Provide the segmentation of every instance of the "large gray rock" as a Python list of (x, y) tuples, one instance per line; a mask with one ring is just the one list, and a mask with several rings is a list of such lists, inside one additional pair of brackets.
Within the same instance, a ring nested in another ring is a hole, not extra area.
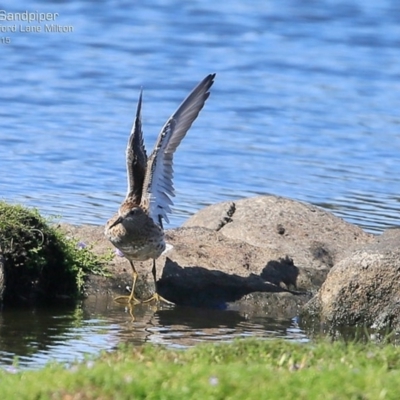
[[(288, 308), (295, 309), (309, 299), (309, 295), (297, 291), (295, 287), (298, 271), (290, 259), (281, 259), (276, 251), (266, 248), (260, 248), (238, 240), (228, 238), (219, 232), (204, 228), (197, 227), (173, 229), (167, 232), (167, 240), (174, 248), (157, 260), (160, 277), (158, 287), (160, 294), (177, 304), (184, 305), (223, 307), (230, 303), (235, 302), (237, 307), (249, 307), (250, 303), (257, 306), (259, 310), (278, 316), (287, 315)], [(255, 293), (262, 293), (264, 297), (254, 296)], [(279, 305), (284, 305), (285, 309), (281, 309)], [(291, 301), (286, 295), (291, 294)]]
[[(174, 247), (157, 260), (158, 291), (161, 295), (179, 305), (228, 307), (285, 318), (297, 315), (300, 309), (322, 285), (330, 268), (349, 250), (373, 241), (372, 237), (360, 229), (317, 207), (278, 197), (265, 196), (217, 204), (200, 211), (186, 222), (183, 227), (166, 231), (166, 240)], [(105, 281), (93, 276), (88, 284), (88, 293), (92, 294), (98, 287), (122, 294), (131, 284), (131, 269), (126, 259), (116, 256), (110, 264), (113, 278)], [(72, 235), (93, 244), (96, 252), (103, 253), (113, 247), (104, 237), (102, 227), (70, 227), (66, 230)], [(151, 273), (152, 261), (134, 263), (140, 275), (136, 288), (136, 297), (147, 298), (154, 290)], [(92, 241), (85, 239), (92, 229)]]
[(400, 229), (393, 229), (385, 232), (370, 244), (354, 252), (334, 266), (316, 296), (305, 306), (304, 315), (336, 327), (352, 325), (360, 325), (380, 328), (400, 328)]
[[(173, 229), (166, 232), (167, 242), (174, 247), (157, 260), (158, 291), (161, 295), (179, 305), (185, 305), (234, 309), (248, 314), (267, 315), (276, 318), (286, 318), (298, 315), (302, 307), (312, 296), (308, 293), (304, 293), (294, 290), (298, 271), (290, 259), (279, 259), (278, 254), (269, 249), (262, 249), (237, 240), (227, 238), (218, 232), (203, 228), (194, 227)], [(131, 269), (127, 260), (123, 257), (115, 255), (109, 263), (110, 277), (90, 276), (86, 286), (87, 296), (95, 296), (129, 294), (132, 280)], [(101, 255), (115, 250), (104, 236), (103, 227), (89, 226), (73, 226), (65, 224), (62, 227), (63, 231), (92, 247), (94, 252)], [(148, 298), (155, 291), (151, 273), (152, 261), (134, 263), (139, 275), (136, 287), (136, 297), (144, 299)]]
[[(292, 266), (297, 270), (296, 282), (291, 282), (300, 290), (314, 291), (320, 287), (330, 269), (350, 250), (366, 244), (373, 240), (373, 236), (364, 232), (361, 228), (351, 224), (334, 215), (315, 206), (276, 196), (261, 196), (263, 197), (248, 198), (232, 202), (225, 202), (210, 206), (198, 212), (185, 223), (183, 227), (202, 226), (217, 231), (225, 237), (241, 241), (260, 249), (267, 249), (274, 253), (274, 258), (264, 258), (265, 265), (280, 259), (292, 260)], [(281, 275), (285, 276), (286, 267), (279, 269)]]

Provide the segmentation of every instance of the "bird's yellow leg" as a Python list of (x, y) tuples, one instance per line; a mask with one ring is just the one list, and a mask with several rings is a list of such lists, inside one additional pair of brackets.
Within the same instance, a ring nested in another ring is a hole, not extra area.
[(138, 274), (132, 262), (130, 260), (130, 264), (132, 268), (132, 273), (133, 279), (131, 293), (129, 296), (119, 296), (113, 299), (116, 301), (116, 302), (126, 304), (126, 303), (131, 304), (139, 304), (142, 302), (134, 296), (135, 287), (137, 279)]
[(141, 302), (146, 303), (154, 300), (159, 303), (159, 302), (163, 302), (167, 304), (174, 305), (174, 303), (167, 300), (157, 293), (156, 271), (156, 262), (157, 261), (153, 260), (153, 264), (152, 273), (154, 282), (155, 292), (151, 297)]
[(170, 305), (174, 305), (176, 304), (172, 302), (168, 300), (167, 300), (157, 293), (154, 293), (151, 297), (143, 301), (142, 302), (142, 303), (146, 303), (150, 302), (154, 300), (159, 303), (159, 302), (163, 302)]

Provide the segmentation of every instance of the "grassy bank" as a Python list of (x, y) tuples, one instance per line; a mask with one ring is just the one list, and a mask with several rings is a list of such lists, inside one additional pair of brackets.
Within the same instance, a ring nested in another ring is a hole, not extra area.
[(246, 340), (227, 345), (202, 345), (186, 351), (175, 351), (153, 346), (121, 349), (114, 353), (103, 355), (94, 360), (88, 360), (68, 368), (55, 364), (38, 371), (29, 371), (12, 374), (8, 372), (0, 372), (0, 398), (37, 399), (210, 399), (372, 399), (399, 399), (400, 349), (390, 345), (328, 343), (300, 344), (273, 340), (269, 341)]

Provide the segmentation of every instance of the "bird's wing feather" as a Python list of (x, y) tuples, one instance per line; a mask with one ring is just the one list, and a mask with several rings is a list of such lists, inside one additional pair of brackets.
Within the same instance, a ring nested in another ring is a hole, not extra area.
[(149, 214), (155, 223), (162, 225), (161, 218), (169, 222), (167, 214), (171, 212), (170, 207), (173, 203), (171, 199), (174, 195), (173, 178), (173, 154), (203, 107), (209, 95), (209, 90), (214, 81), (215, 74), (210, 74), (202, 81), (197, 85), (166, 123), (159, 134), (154, 150), (149, 158), (143, 186), (142, 203), (148, 206)]
[(135, 203), (140, 204), (147, 164), (147, 157), (143, 139), (141, 119), (142, 91), (141, 90), (138, 102), (137, 110), (135, 119), (128, 142), (126, 153), (126, 163), (128, 183), (128, 187), (126, 199), (130, 198), (134, 200)]

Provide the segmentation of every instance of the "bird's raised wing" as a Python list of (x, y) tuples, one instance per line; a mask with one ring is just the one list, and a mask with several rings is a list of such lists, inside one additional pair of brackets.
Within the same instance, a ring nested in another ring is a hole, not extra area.
[(214, 82), (215, 74), (210, 74), (196, 86), (186, 99), (184, 100), (175, 113), (171, 116), (162, 129), (157, 140), (154, 150), (149, 158), (143, 187), (142, 200), (142, 204), (148, 205), (149, 215), (158, 225), (162, 226), (162, 218), (169, 222), (167, 214), (171, 212), (170, 205), (173, 204), (171, 199), (174, 195), (173, 178), (173, 155), (176, 149), (203, 107), (209, 95), (208, 91)]
[(138, 204), (140, 204), (147, 165), (147, 158), (146, 151), (144, 146), (142, 130), (141, 117), (142, 94), (142, 90), (141, 90), (138, 102), (136, 116), (129, 139), (126, 151), (126, 161), (128, 185), (126, 199), (131, 198)]

